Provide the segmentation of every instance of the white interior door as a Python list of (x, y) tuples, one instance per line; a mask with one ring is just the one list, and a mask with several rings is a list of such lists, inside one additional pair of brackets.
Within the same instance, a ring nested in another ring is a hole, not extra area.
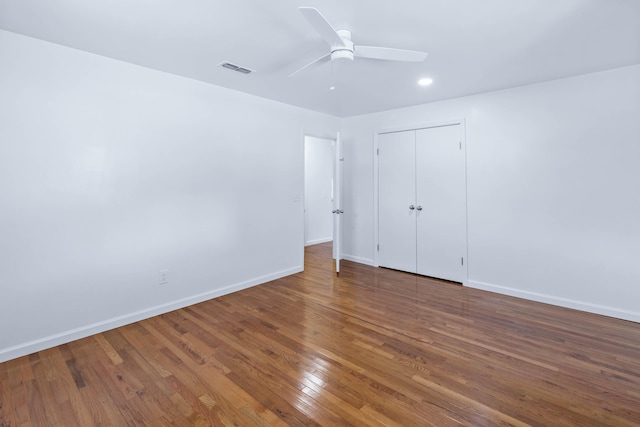
[(340, 271), (340, 262), (342, 258), (342, 216), (343, 212), (342, 203), (342, 167), (343, 163), (341, 138), (338, 132), (335, 142), (334, 149), (334, 159), (333, 202), (333, 215), (334, 219), (333, 242), (333, 247), (335, 262), (335, 269), (337, 275)]
[(459, 282), (463, 282), (463, 261), (466, 225), (465, 214), (465, 186), (464, 153), (462, 149), (461, 125), (453, 125), (417, 130), (416, 135), (416, 176), (417, 260), (417, 273), (423, 275)]
[(416, 273), (416, 187), (415, 154), (415, 131), (405, 131), (378, 135), (378, 262), (380, 266)]

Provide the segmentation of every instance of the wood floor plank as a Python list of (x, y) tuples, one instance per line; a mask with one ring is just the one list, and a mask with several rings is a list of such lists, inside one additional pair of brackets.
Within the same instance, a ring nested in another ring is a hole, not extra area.
[(13, 396), (16, 390), (12, 390), (9, 377), (9, 369), (12, 361), (0, 365), (0, 420), (7, 426), (12, 426), (17, 425), (15, 414)]
[(426, 426), (640, 426), (640, 324), (629, 322), (468, 288), (425, 277), (344, 261), (340, 277), (334, 275), (330, 243), (306, 247), (304, 272), (0, 364), (0, 427), (35, 426)]

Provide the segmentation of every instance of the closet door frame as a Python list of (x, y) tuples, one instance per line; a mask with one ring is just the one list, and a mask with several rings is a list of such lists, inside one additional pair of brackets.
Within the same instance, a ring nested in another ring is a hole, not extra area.
[(464, 232), (463, 253), (464, 261), (462, 265), (463, 271), (462, 275), (463, 279), (462, 284), (466, 286), (468, 281), (468, 214), (467, 191), (467, 163), (466, 124), (464, 118), (456, 119), (418, 123), (414, 125), (409, 125), (378, 129), (374, 133), (373, 155), (374, 159), (373, 200), (374, 224), (374, 245), (373, 249), (374, 257), (374, 266), (379, 267), (379, 255), (378, 251), (379, 237), (379, 217), (378, 213), (379, 203), (378, 197), (379, 185), (379, 176), (378, 139), (380, 134), (395, 132), (412, 131), (444, 126), (461, 125), (461, 148), (463, 152), (464, 160), (464, 219), (465, 228)]

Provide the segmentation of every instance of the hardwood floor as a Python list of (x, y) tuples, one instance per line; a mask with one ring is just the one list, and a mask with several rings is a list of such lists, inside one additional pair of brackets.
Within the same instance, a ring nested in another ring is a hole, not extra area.
[(280, 426), (351, 425), (426, 426), (623, 426), (640, 425), (640, 324), (570, 310), (471, 289), (408, 274), (344, 262), (339, 279), (332, 275), (331, 244), (308, 247), (306, 272), (0, 364), (0, 426), (204, 426), (211, 425)]

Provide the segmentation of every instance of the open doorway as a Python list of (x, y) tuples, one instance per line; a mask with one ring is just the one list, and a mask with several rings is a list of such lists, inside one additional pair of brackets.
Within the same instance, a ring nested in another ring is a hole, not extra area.
[(306, 249), (312, 245), (331, 245), (334, 259), (334, 272), (339, 275), (342, 250), (342, 241), (341, 236), (343, 211), (342, 206), (342, 152), (340, 135), (338, 132), (335, 140), (308, 136), (304, 136), (304, 150), (305, 158), (304, 177), (305, 181), (304, 200), (304, 241)]
[(305, 196), (304, 205), (304, 214), (305, 218), (304, 237), (305, 246), (333, 242), (333, 196), (334, 162), (333, 158), (334, 140), (305, 136), (304, 141), (305, 175), (304, 192)]

